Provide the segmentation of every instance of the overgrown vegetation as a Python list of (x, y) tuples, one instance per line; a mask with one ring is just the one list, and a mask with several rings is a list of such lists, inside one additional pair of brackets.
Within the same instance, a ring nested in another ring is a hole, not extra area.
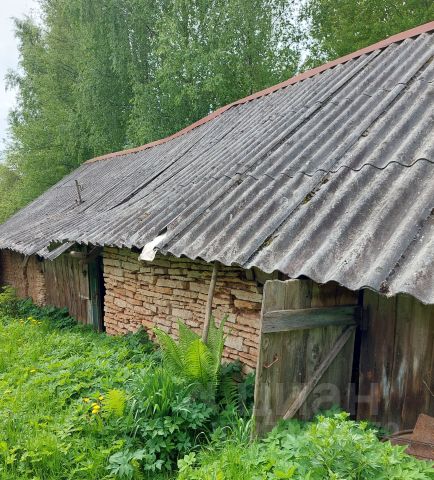
[(158, 337), (163, 346), (163, 355), (143, 332), (123, 337), (108, 337), (76, 324), (64, 310), (35, 307), (31, 302), (18, 300), (11, 289), (5, 289), (0, 296), (0, 480), (180, 479), (233, 480), (292, 478), (297, 479), (417, 479), (422, 480), (432, 478), (433, 470), (427, 465), (403, 454), (402, 450), (380, 442), (366, 425), (348, 421), (344, 413), (309, 424), (293, 422), (283, 424), (262, 441), (250, 442), (253, 386), (252, 377), (242, 378), (239, 364), (220, 365), (223, 341), (223, 328), (212, 323), (207, 345), (180, 322), (180, 340), (176, 342), (159, 330)]
[(418, 480), (434, 478), (434, 471), (431, 465), (417, 460), (403, 453), (404, 447), (393, 447), (389, 442), (381, 443), (374, 430), (369, 429), (367, 424), (363, 422), (358, 423), (348, 420), (348, 413), (338, 413), (330, 417), (320, 416), (313, 423), (283, 422), (270, 433), (264, 440), (250, 443), (245, 436), (236, 435), (222, 443), (217, 441), (203, 449), (198, 455), (191, 453), (179, 462), (180, 471), (177, 480), (247, 480), (285, 479), (304, 480)]
[[(51, 479), (168, 478), (176, 467), (178, 459), (198, 448), (217, 432), (224, 438), (233, 427), (248, 423), (248, 409), (241, 410), (238, 406), (251, 404), (251, 397), (240, 399), (233, 397), (230, 402), (216, 402), (222, 395), (219, 388), (207, 389), (194, 378), (179, 376), (166, 365), (159, 351), (143, 332), (123, 337), (110, 337), (95, 333), (91, 329), (76, 325), (64, 310), (34, 307), (31, 302), (17, 300), (11, 289), (5, 289), (0, 295), (0, 439), (0, 479)], [(212, 369), (203, 364), (206, 369), (220, 375), (213, 365), (220, 361), (222, 347), (218, 347), (220, 357), (211, 359)], [(225, 368), (226, 377), (233, 377), (237, 367)], [(190, 361), (195, 362), (195, 355), (190, 353)], [(215, 336), (221, 336), (219, 329), (215, 328)], [(214, 385), (224, 385), (215, 378)]]

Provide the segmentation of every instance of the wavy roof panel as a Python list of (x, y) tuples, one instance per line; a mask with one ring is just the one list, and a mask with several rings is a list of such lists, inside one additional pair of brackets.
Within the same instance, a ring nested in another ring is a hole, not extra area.
[[(370, 287), (388, 294), (408, 292), (426, 303), (434, 303), (434, 251), (433, 247), (434, 169), (434, 22), (305, 74), (227, 107), (174, 136), (137, 149), (111, 154), (86, 163), (0, 226), (0, 248), (10, 248), (26, 254), (45, 254), (50, 243), (60, 241), (141, 248), (165, 231), (164, 242), (157, 247), (163, 252), (248, 267), (255, 266), (269, 272), (278, 270), (292, 277), (307, 276), (321, 283), (334, 280), (352, 289)], [(82, 188), (83, 204), (77, 204), (76, 179)]]

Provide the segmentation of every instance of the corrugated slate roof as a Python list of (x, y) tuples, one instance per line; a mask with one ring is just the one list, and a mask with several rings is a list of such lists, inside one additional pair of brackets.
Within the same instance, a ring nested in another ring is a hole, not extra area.
[[(10, 219), (0, 227), (0, 248), (10, 248), (26, 254), (45, 254), (51, 242), (73, 242), (141, 248), (165, 231), (164, 242), (158, 246), (161, 252), (250, 267), (255, 266), (267, 272), (278, 270), (292, 277), (307, 276), (321, 283), (334, 280), (352, 289), (368, 287), (388, 293), (408, 292), (426, 303), (434, 303), (434, 61), (434, 27), (432, 23), (335, 62), (250, 98), (241, 100), (174, 136), (138, 149), (112, 154), (83, 165)], [(83, 203), (78, 206), (75, 179), (82, 187)]]

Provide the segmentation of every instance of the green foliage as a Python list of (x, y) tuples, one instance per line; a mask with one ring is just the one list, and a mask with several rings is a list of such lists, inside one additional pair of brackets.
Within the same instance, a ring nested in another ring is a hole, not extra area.
[(139, 469), (140, 461), (144, 459), (145, 455), (144, 450), (139, 450), (131, 451), (127, 450), (125, 451), (121, 451), (114, 454), (109, 458), (109, 464), (106, 469), (116, 478), (123, 479), (132, 479), (139, 474)]
[(155, 49), (152, 53), (153, 68), (151, 82), (136, 85), (128, 132), (133, 141), (161, 137), (174, 132), (202, 117), (221, 106), (290, 77), (296, 70), (299, 58), (296, 42), (296, 29), (293, 23), (293, 6), (284, 0), (217, 0), (174, 0), (165, 4), (164, 14), (158, 16), (155, 26)]
[(384, 39), (389, 36), (428, 22), (434, 18), (434, 3), (429, 0), (307, 0), (302, 11), (302, 18), (310, 27), (307, 33), (309, 46), (311, 51), (308, 61), (309, 66), (320, 64), (328, 60), (333, 59), (367, 46)]
[[(190, 384), (160, 364), (160, 356), (143, 331), (122, 337), (108, 337), (76, 324), (64, 310), (36, 307), (28, 300), (18, 300), (11, 289), (6, 289), (0, 296), (0, 457), (0, 480), (43, 478), (49, 480), (64, 478), (70, 480), (85, 480), (122, 478), (133, 479), (169, 478), (179, 459), (208, 441), (214, 428), (224, 437), (223, 429), (238, 422), (238, 411), (226, 407), (224, 412), (219, 405), (198, 398)], [(12, 312), (20, 314), (14, 318)]]
[(20, 302), (17, 296), (14, 289), (10, 286), (4, 286), (0, 292), (0, 315), (7, 316), (15, 316), (19, 314), (19, 308)]
[[(108, 337), (71, 322), (64, 311), (37, 308), (28, 301), (17, 300), (10, 288), (0, 294), (0, 480), (162, 480), (177, 477), (181, 480), (264, 480), (277, 478), (366, 480), (373, 478), (386, 480), (424, 480), (433, 478), (433, 468), (404, 454), (403, 449), (379, 442), (375, 432), (365, 424), (348, 421), (346, 414), (333, 414), (306, 425), (298, 422), (283, 422), (263, 441), (250, 442), (251, 419), (241, 416), (234, 397), (228, 400), (220, 387), (212, 403), (203, 389), (201, 397), (190, 378), (208, 378), (202, 371), (215, 370), (215, 360), (221, 356), (222, 328), (211, 327), (212, 346), (201, 344), (208, 349), (206, 361), (214, 366), (187, 368), (186, 374), (173, 373), (165, 354), (160, 365), (160, 357), (143, 332), (123, 337)], [(252, 378), (242, 379), (239, 363), (218, 368), (221, 386), (225, 377), (237, 383), (246, 409), (251, 397)], [(198, 338), (185, 325), (180, 327), (180, 342), (174, 343), (176, 351), (188, 352), (197, 347)], [(9, 313), (18, 311), (20, 316), (13, 318)], [(202, 352), (193, 355), (204, 358)]]
[(126, 404), (126, 395), (125, 391), (118, 389), (110, 389), (107, 393), (106, 397), (103, 401), (103, 411), (110, 415), (112, 414), (118, 417), (122, 417), (123, 416)]
[(108, 152), (145, 143), (167, 135), (191, 123), (222, 105), (287, 78), (296, 70), (299, 56), (295, 43), (295, 28), (291, 23), (291, 7), (283, 0), (154, 0), (40, 0), (41, 17), (17, 19), (15, 25), (20, 57), (19, 70), (8, 74), (8, 85), (18, 89), (18, 104), (10, 115), (10, 136), (6, 153), (6, 163), (0, 167), (0, 221), (33, 199), (87, 159)]
[(221, 367), (218, 388), (216, 395), (216, 403), (223, 405), (233, 406), (237, 407), (239, 414), (244, 417), (251, 417), (254, 400), (254, 392), (255, 376), (253, 372), (247, 375), (242, 374), (242, 365), (240, 361), (224, 364)]
[(219, 382), (222, 356), (225, 338), (224, 329), (226, 318), (222, 320), (218, 328), (213, 317), (211, 319), (207, 344), (202, 341), (201, 337), (190, 329), (180, 321), (178, 321), (179, 333), (179, 341), (177, 342), (165, 332), (159, 329), (155, 329), (156, 336), (163, 350), (163, 354), (164, 364), (167, 369), (187, 382), (195, 384), (200, 388), (200, 392), (210, 399), (214, 400), (215, 392)]
[(32, 316), (27, 313), (25, 317), (14, 320), (3, 317), (0, 323), (0, 423), (0, 480), (45, 478), (50, 480), (64, 478), (84, 480), (107, 477), (106, 467), (109, 456), (121, 450), (132, 440), (127, 430), (132, 423), (124, 412), (121, 418), (114, 413), (121, 413), (121, 395), (112, 393), (123, 391), (123, 387), (133, 375), (153, 359), (143, 352), (139, 363), (137, 352), (130, 349), (128, 339), (107, 337), (93, 332), (89, 329), (76, 326), (59, 330), (53, 327), (44, 316)]
[(375, 431), (368, 429), (366, 423), (349, 421), (346, 413), (340, 413), (328, 418), (320, 417), (314, 422), (303, 425), (297, 422), (284, 422), (262, 441), (254, 442), (249, 444), (247, 439), (232, 438), (223, 443), (218, 440), (204, 449), (199, 455), (190, 455), (179, 462), (180, 470), (178, 480), (206, 480), (210, 479), (229, 480), (245, 479), (260, 480), (270, 479), (319, 480), (369, 480), (374, 478), (379, 480), (430, 479), (434, 478), (434, 472), (431, 465), (406, 455), (403, 447), (394, 447), (389, 443), (383, 443), (378, 440)]

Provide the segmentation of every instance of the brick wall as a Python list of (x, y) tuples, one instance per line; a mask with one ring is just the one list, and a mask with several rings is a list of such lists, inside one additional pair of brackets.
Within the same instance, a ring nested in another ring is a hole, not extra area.
[(39, 305), (44, 305), (46, 297), (45, 278), (43, 268), (43, 262), (39, 261), (35, 256), (31, 256), (25, 265), (25, 256), (16, 252), (8, 250), (0, 250), (0, 277), (1, 285), (11, 285), (16, 291), (18, 295), (23, 298), (32, 298), (34, 302)]
[[(202, 329), (212, 266), (202, 261), (193, 261), (183, 258), (159, 256), (152, 262), (143, 262), (138, 260), (138, 254), (126, 249), (104, 248), (104, 276), (106, 292), (104, 306), (104, 320), (108, 334), (125, 333), (135, 331), (142, 325), (150, 331), (155, 325), (177, 337), (176, 319), (180, 318), (199, 333)], [(258, 349), (259, 329), (259, 321), (262, 297), (262, 287), (257, 281), (247, 278), (248, 272), (237, 267), (220, 267), (213, 304), (213, 315), (220, 321), (224, 315), (229, 315), (227, 326), (230, 333), (226, 342), (224, 358), (228, 360), (240, 359), (249, 368), (255, 368)]]

